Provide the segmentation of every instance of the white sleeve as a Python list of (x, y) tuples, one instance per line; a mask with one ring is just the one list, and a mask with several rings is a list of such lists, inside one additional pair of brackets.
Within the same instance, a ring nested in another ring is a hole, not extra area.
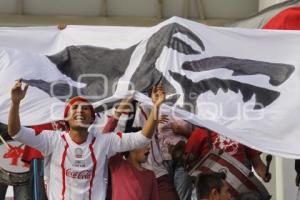
[(143, 135), (141, 131), (137, 132), (131, 133), (125, 133), (125, 134), (121, 132), (107, 134), (108, 137), (110, 137), (108, 141), (109, 141), (109, 146), (107, 154), (109, 158), (119, 152), (123, 152), (132, 150), (138, 148), (144, 147), (146, 145), (150, 143), (151, 139), (148, 138)]
[(55, 142), (58, 135), (55, 131), (49, 131), (45, 130), (38, 134), (35, 133), (34, 129), (23, 127), (22, 126), (18, 133), (14, 136), (12, 138), (20, 142), (33, 148), (35, 148), (40, 151), (46, 156), (50, 155), (55, 147)]

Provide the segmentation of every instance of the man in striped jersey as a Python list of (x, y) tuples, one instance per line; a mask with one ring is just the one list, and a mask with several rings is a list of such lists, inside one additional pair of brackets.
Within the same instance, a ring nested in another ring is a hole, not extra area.
[(144, 146), (150, 142), (156, 123), (156, 117), (160, 106), (166, 97), (163, 88), (160, 86), (155, 87), (152, 92), (158, 97), (153, 106), (147, 122), (142, 130), (138, 132), (130, 134), (122, 134), (121, 132), (109, 134), (99, 134), (96, 129), (88, 129), (95, 119), (95, 112), (88, 100), (82, 97), (75, 97), (71, 99), (65, 109), (64, 116), (70, 130), (66, 132), (43, 131), (42, 134), (36, 134), (33, 129), (22, 127), (20, 123), (19, 110), (20, 102), (25, 96), (28, 86), (26, 86), (22, 90), (22, 84), (19, 80), (11, 90), (11, 105), (8, 122), (8, 131), (11, 137), (23, 143), (31, 146), (42, 152), (49, 162), (46, 165), (48, 171), (47, 192), (49, 200), (63, 199), (82, 200), (105, 199), (106, 195), (107, 179), (107, 160), (116, 153), (126, 151)]

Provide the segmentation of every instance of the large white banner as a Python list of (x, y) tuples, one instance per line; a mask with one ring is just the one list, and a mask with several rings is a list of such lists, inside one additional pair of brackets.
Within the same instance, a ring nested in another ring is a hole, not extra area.
[(62, 118), (65, 100), (76, 95), (86, 96), (91, 100), (98, 111), (103, 110), (104, 106), (110, 107), (115, 100), (129, 93), (134, 93), (137, 100), (144, 101), (150, 100), (139, 92), (146, 93), (153, 86), (161, 81), (167, 91), (168, 99), (164, 112), (170, 112), (169, 107), (177, 115), (195, 124), (209, 128), (237, 141), (262, 151), (287, 157), (300, 157), (299, 143), (300, 139), (300, 73), (299, 69), (300, 63), (299, 49), (300, 43), (300, 32), (253, 30), (210, 27), (179, 18), (174, 17), (154, 27), (149, 28), (121, 27), (69, 26), (61, 32), (54, 27), (18, 28), (0, 28), (0, 122), (6, 123), (10, 104), (10, 90), (16, 80), (20, 79), (30, 85), (27, 95), (21, 105), (21, 121), (23, 125), (41, 124)]

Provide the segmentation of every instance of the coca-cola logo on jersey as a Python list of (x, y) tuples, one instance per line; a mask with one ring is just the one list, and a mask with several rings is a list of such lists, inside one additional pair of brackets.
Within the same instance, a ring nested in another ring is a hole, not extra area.
[(66, 176), (71, 178), (78, 179), (90, 179), (92, 176), (92, 170), (75, 171), (74, 171), (71, 169), (67, 169), (66, 172)]

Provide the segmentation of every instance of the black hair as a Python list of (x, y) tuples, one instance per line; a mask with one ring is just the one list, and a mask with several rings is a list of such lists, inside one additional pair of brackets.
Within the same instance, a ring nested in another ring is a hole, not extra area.
[(215, 172), (213, 173), (203, 173), (199, 175), (198, 176), (196, 182), (197, 199), (208, 198), (210, 193), (213, 189), (216, 189), (219, 193), (224, 185), (223, 182), (226, 178), (226, 174), (221, 172), (219, 173), (215, 173)]
[(129, 154), (131, 152), (128, 151), (120, 153), (123, 155), (121, 156), (124, 156), (127, 160), (129, 156)]

